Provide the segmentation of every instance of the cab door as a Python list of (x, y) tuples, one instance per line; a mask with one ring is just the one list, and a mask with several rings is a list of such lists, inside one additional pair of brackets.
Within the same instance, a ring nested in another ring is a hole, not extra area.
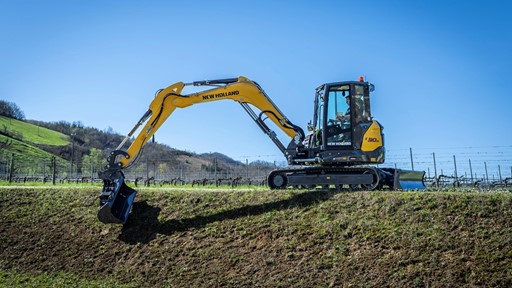
[(324, 138), (325, 136), (326, 149), (351, 149), (353, 141), (352, 137), (353, 112), (351, 108), (352, 90), (350, 84), (335, 84), (327, 86), (326, 92), (325, 119), (324, 125), (325, 129)]

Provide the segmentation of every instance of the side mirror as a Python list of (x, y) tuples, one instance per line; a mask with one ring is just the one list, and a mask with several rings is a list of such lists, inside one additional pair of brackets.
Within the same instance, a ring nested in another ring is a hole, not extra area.
[(307, 127), (308, 131), (314, 131), (314, 127), (313, 127), (311, 122), (312, 121), (308, 122)]
[(375, 88), (374, 84), (371, 84), (370, 82), (369, 87), (369, 91), (372, 92), (376, 89)]

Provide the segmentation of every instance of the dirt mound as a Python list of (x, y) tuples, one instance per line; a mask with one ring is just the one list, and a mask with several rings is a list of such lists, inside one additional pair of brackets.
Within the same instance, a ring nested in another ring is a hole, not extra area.
[(379, 192), (339, 193), (328, 191), (296, 191), (176, 190), (168, 191), (140, 190), (128, 223), (124, 226), (103, 225), (96, 220), (98, 188), (66, 188), (0, 188), (0, 284), (24, 284), (27, 279), (47, 275), (38, 281), (52, 284), (57, 280), (107, 286), (236, 287), (244, 287), (387, 286), (512, 286), (512, 194)]

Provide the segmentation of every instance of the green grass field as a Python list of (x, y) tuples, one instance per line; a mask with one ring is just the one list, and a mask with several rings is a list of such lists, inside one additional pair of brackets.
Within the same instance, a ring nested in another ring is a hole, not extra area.
[[(35, 159), (50, 159), (55, 155), (43, 150), (35, 145), (41, 145), (58, 146), (69, 145), (69, 137), (61, 133), (21, 121), (1, 116), (0, 117), (0, 131), (10, 135), (20, 135), (23, 139), (15, 139), (4, 135), (0, 135), (0, 147), (2, 147), (0, 155), (5, 159), (9, 159), (13, 153), (17, 161), (29, 163)], [(66, 161), (60, 157), (56, 156), (57, 165), (65, 165)]]
[(54, 155), (39, 148), (23, 142), (7, 137), (3, 135), (0, 135), (0, 143), (8, 144), (0, 152), (0, 157), (3, 157), (5, 159), (9, 159), (13, 153), (17, 163), (18, 162), (22, 162), (30, 163), (36, 159), (45, 159), (49, 160), (55, 157), (58, 166), (66, 165), (67, 161), (60, 157)]
[(0, 130), (7, 130), (13, 132), (18, 133), (23, 136), (23, 141), (35, 144), (61, 146), (68, 145), (70, 142), (69, 137), (61, 133), (41, 127), (25, 122), (3, 116), (0, 116)]
[(57, 283), (65, 285), (115, 287), (121, 285), (129, 287), (337, 287), (451, 287), (458, 286), (511, 287), (512, 281), (512, 193), (446, 192), (357, 192), (269, 190), (265, 189), (140, 189), (127, 225), (103, 225), (96, 218), (99, 188), (69, 187), (48, 188), (44, 187), (0, 187), (0, 286), (18, 286), (26, 282), (28, 286), (53, 286)]

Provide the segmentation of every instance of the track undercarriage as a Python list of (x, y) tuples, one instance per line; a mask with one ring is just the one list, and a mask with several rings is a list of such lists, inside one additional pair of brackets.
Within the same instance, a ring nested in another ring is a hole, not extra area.
[(333, 166), (331, 167), (304, 167), (280, 169), (272, 171), (269, 175), (267, 179), (268, 184), (271, 189), (285, 189), (289, 187), (296, 189), (313, 189), (319, 187), (325, 189), (334, 188), (338, 190), (378, 190), (382, 189), (401, 190), (421, 190), (425, 189), (423, 181), (424, 171), (413, 171), (389, 168), (378, 168), (369, 166), (365, 167), (341, 167)]

